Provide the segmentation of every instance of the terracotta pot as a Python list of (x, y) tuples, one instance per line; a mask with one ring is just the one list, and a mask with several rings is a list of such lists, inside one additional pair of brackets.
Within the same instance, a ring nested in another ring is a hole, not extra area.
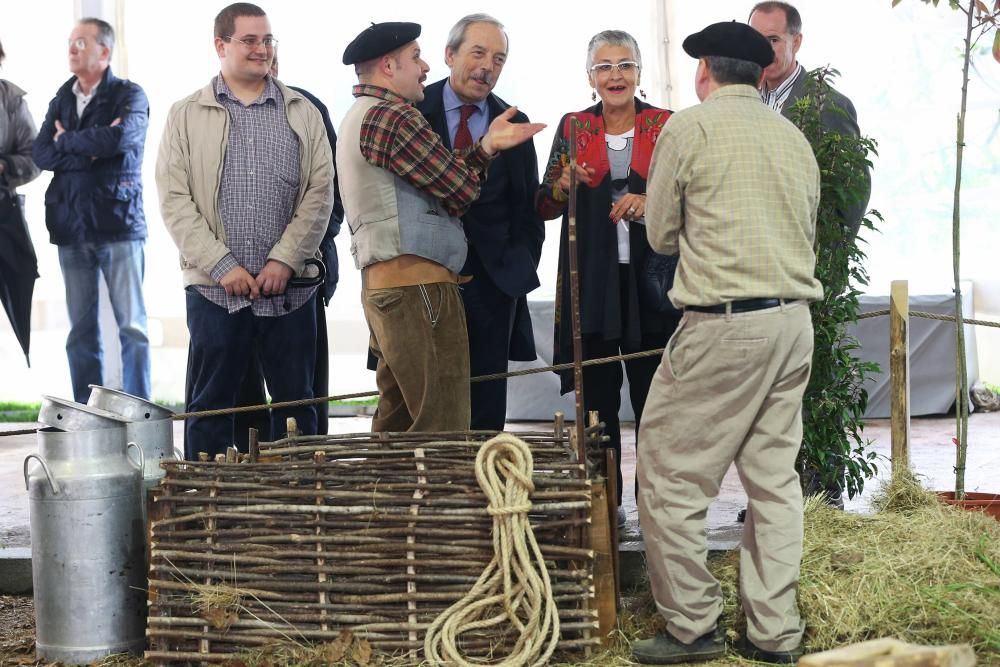
[(975, 492), (966, 492), (964, 500), (955, 500), (955, 496), (954, 492), (936, 492), (939, 497), (947, 504), (956, 505), (968, 510), (979, 511), (985, 512), (1000, 522), (1000, 494)]

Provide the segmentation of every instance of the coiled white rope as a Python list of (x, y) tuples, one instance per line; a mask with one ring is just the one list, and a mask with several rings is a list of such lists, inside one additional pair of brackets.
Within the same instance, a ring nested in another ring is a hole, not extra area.
[[(510, 434), (502, 433), (481, 445), (476, 460), (476, 478), (488, 499), (488, 512), (493, 518), (493, 536), (494, 556), (468, 594), (438, 616), (427, 631), (424, 643), (425, 658), (431, 665), (517, 667), (544, 665), (553, 653), (559, 638), (559, 619), (547, 570), (527, 517), (531, 506), (533, 463), (530, 449), (525, 442)], [(463, 657), (458, 645), (460, 634), (476, 630), (497, 627), (507, 622), (516, 628), (518, 637), (509, 655), (499, 662), (493, 660), (470, 662)]]

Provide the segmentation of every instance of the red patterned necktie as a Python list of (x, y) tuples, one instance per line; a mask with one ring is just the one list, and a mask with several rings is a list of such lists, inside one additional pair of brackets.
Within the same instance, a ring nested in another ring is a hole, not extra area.
[(465, 104), (460, 109), (460, 118), (453, 147), (455, 151), (469, 148), (473, 143), (472, 136), (468, 124), (468, 120), (471, 115), (477, 108), (474, 104)]

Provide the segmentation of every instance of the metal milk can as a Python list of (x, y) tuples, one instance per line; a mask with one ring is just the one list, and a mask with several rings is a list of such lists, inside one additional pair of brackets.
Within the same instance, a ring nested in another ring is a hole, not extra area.
[(24, 475), (29, 497), (37, 657), (43, 661), (85, 665), (106, 655), (125, 652), (141, 654), (145, 646), (146, 586), (145, 528), (141, 508), (143, 452), (135, 443), (127, 443), (124, 423), (92, 415), (93, 422), (105, 422), (106, 428), (68, 432), (49, 427), (38, 431), (39, 454), (31, 454), (24, 460)]
[(173, 411), (139, 397), (120, 391), (97, 385), (90, 385), (91, 391), (87, 406), (101, 409), (127, 419), (126, 433), (127, 441), (136, 443), (142, 448), (145, 458), (145, 467), (143, 473), (145, 488), (148, 489), (156, 486), (165, 473), (159, 464), (161, 459), (175, 459), (173, 432)]

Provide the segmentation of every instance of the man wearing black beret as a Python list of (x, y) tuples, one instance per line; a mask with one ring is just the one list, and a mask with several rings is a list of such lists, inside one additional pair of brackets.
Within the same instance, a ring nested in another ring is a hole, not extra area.
[(796, 599), (802, 544), (802, 495), (795, 463), (801, 440), (801, 404), (811, 367), (813, 332), (807, 302), (823, 295), (815, 275), (813, 245), (820, 173), (808, 142), (793, 124), (763, 105), (756, 89), (774, 54), (768, 41), (748, 25), (733, 22), (714, 24), (684, 40), (683, 49), (698, 60), (695, 88), (701, 104), (674, 114), (658, 139), (651, 164), (647, 192), (647, 234), (654, 251), (680, 255), (670, 299), (686, 312), (667, 348), (650, 389), (638, 438), (651, 446), (638, 450), (639, 504), (652, 591), (667, 632), (633, 644), (633, 654), (641, 663), (662, 664), (716, 658), (725, 653), (725, 632), (718, 624), (723, 604), (719, 584), (706, 568), (705, 515), (729, 467), (734, 461), (749, 499), (741, 549), (740, 592), (749, 627), (736, 649), (748, 659), (780, 663), (796, 662), (803, 630)]
[(469, 351), (464, 308), (458, 285), (468, 249), (460, 217), (478, 197), (487, 167), (500, 150), (519, 145), (544, 128), (543, 124), (509, 122), (517, 111), (513, 106), (496, 117), (480, 140), (465, 148), (451, 152), (413, 104), (424, 99), (423, 83), (429, 70), (416, 41), (421, 27), (413, 23), (381, 23), (367, 28), (344, 50), (343, 64), (354, 65), (360, 82), (352, 91), (357, 100), (346, 114), (339, 131), (341, 145), (337, 155), (337, 167), (356, 266), (362, 271), (362, 302), (370, 332), (370, 347), (377, 360), (376, 380), (380, 396), (371, 430), (380, 432), (468, 430), (470, 424)]

